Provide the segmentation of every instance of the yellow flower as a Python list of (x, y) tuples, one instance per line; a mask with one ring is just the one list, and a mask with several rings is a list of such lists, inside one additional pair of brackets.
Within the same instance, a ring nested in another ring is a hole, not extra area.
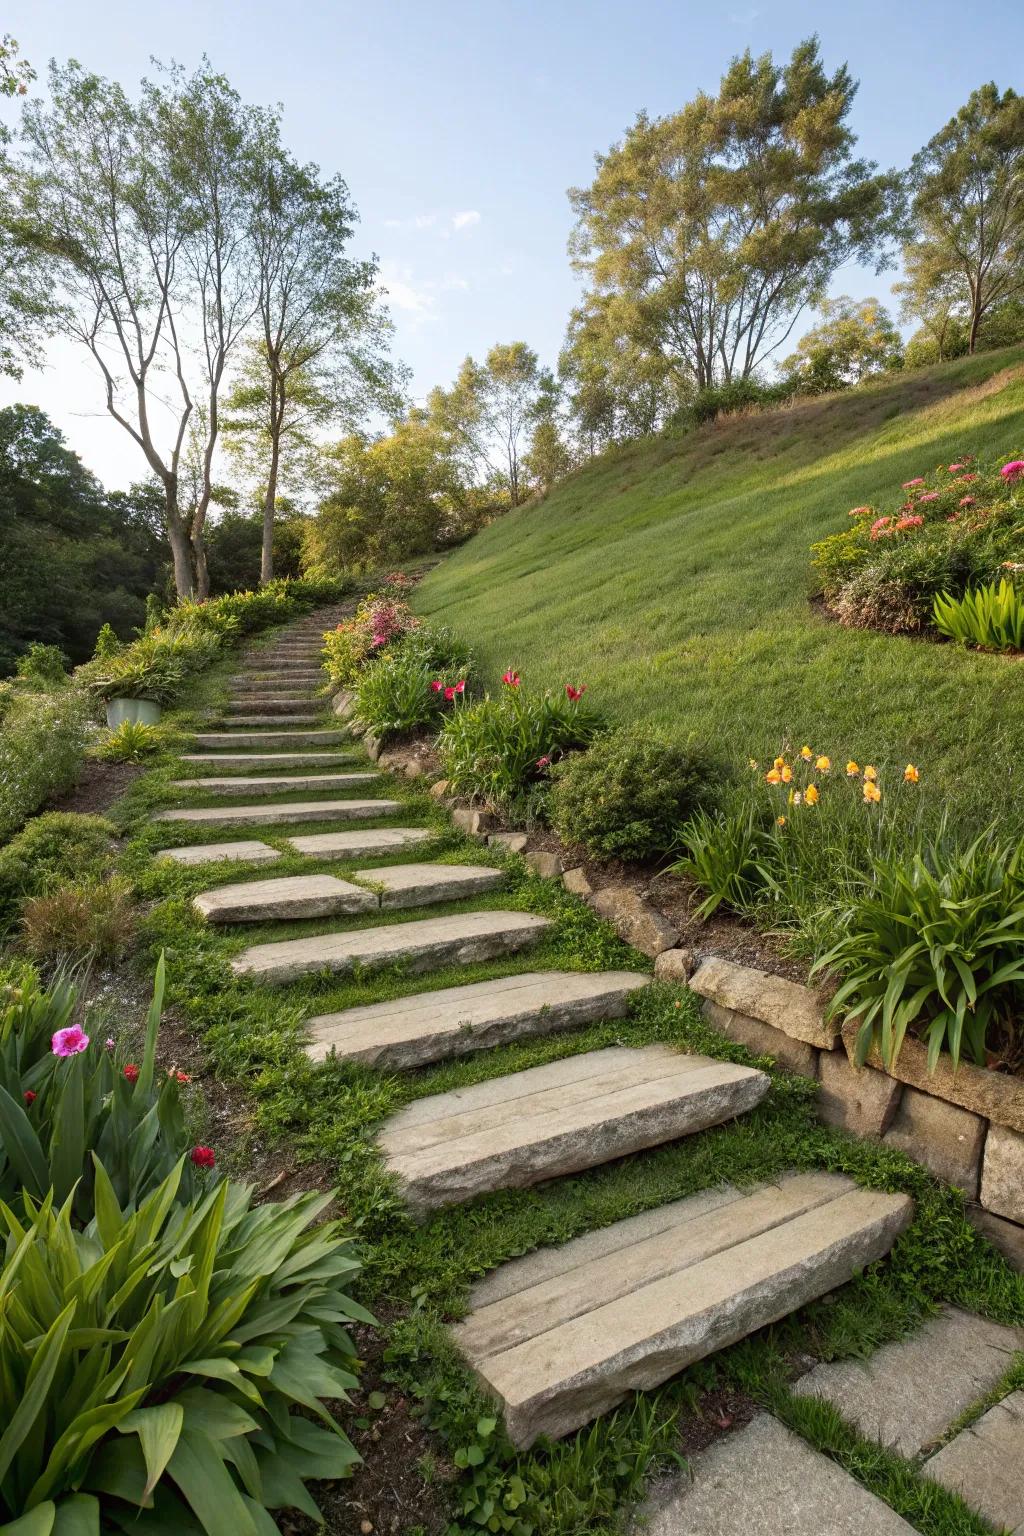
[(867, 765), (864, 770), (864, 780), (870, 782), (876, 782), (878, 777), (877, 769), (871, 765)]
[(774, 761), (773, 765), (775, 769), (780, 769), (785, 766), (785, 757), (779, 756)]
[(875, 780), (865, 780), (863, 788), (863, 794), (865, 802), (870, 803), (878, 803), (882, 797), (882, 793)]
[(846, 765), (846, 773), (848, 777), (853, 777), (858, 776), (860, 771), (859, 766), (852, 758)]
[(820, 796), (816, 785), (812, 783), (807, 788), (805, 792), (805, 800), (807, 804), (813, 806), (818, 803)]
[(811, 761), (814, 756), (812, 749), (807, 744), (801, 748), (800, 755), (806, 761)]
[(787, 819), (784, 815), (780, 815), (777, 819), (777, 826), (782, 827), (786, 826)]
[(824, 774), (829, 772), (831, 767), (831, 761), (829, 757), (825, 755), (819, 755), (815, 762), (815, 769), (819, 772)]
[(778, 768), (774, 768), (765, 774), (765, 779), (768, 784), (775, 785), (780, 784), (782, 776)]
[(904, 780), (908, 783), (915, 784), (919, 782), (920, 774), (916, 766), (912, 764), (908, 764), (904, 771)]
[(784, 765), (780, 771), (781, 781), (788, 784), (792, 779), (792, 770), (788, 765)]

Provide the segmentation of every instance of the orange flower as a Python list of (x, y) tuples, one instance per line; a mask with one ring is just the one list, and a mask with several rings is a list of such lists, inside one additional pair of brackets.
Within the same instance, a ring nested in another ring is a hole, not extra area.
[(765, 779), (768, 784), (777, 785), (781, 782), (782, 778), (781, 772), (778, 768), (774, 768), (765, 774)]
[(782, 827), (786, 826), (787, 819), (784, 815), (780, 815), (777, 819), (777, 826)]
[(871, 765), (867, 765), (864, 770), (864, 780), (870, 782), (876, 782), (878, 777), (877, 769)]
[(846, 769), (846, 773), (848, 777), (854, 777), (859, 775), (860, 770), (858, 764), (852, 759), (847, 762)]
[(909, 764), (905, 767), (903, 776), (906, 783), (918, 784), (920, 776), (919, 771), (914, 764)]
[(815, 769), (819, 772), (824, 774), (829, 772), (831, 767), (831, 761), (829, 757), (825, 755), (819, 755), (815, 762)]
[(774, 761), (773, 768), (780, 770), (785, 766), (785, 758), (779, 755)]
[(819, 802), (820, 795), (816, 785), (812, 783), (807, 788), (805, 792), (805, 800), (807, 804), (813, 806)]
[(865, 802), (870, 803), (879, 803), (882, 797), (882, 793), (877, 783), (873, 780), (865, 780), (863, 788), (863, 794)]
[(781, 781), (788, 784), (792, 779), (792, 770), (788, 765), (784, 765), (780, 771)]

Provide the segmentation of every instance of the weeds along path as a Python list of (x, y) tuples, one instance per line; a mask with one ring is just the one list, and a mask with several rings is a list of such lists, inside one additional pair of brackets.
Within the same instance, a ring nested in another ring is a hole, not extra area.
[[(1024, 1334), (1024, 1284), (969, 1227), (959, 1198), (897, 1153), (846, 1140), (817, 1123), (813, 1086), (714, 1034), (686, 989), (653, 984), (648, 963), (557, 882), (538, 879), (517, 856), (463, 837), (428, 793), (379, 770), (329, 705), (320, 682), (321, 613), (254, 649), (209, 709), (190, 716), (183, 751), (165, 755), (120, 804), (125, 867), (148, 902), (146, 945), (166, 952), (171, 998), (218, 1078), (245, 1091), (259, 1127), (306, 1182), (333, 1187), (365, 1245), (364, 1301), (382, 1319), (376, 1369), (384, 1389), (355, 1406), (367, 1466), (326, 1500), (332, 1530), (575, 1532), (608, 1530), (660, 1464), (737, 1423), (770, 1421), (826, 1481), (821, 1497), (847, 1500), (867, 1531), (915, 1528), (945, 1536), (990, 1528), (910, 1453), (880, 1452), (867, 1421), (791, 1390), (798, 1366), (866, 1353), (909, 1332), (942, 1303), (954, 1303), (1002, 1330), (991, 1368), (969, 1383), (968, 1404), (995, 1390)], [(376, 1467), (377, 1455), (403, 1456), (387, 1427), (401, 1411), (407, 1466)], [(671, 1485), (663, 1500), (667, 1521), (685, 1490)], [(761, 1428), (735, 1449), (757, 1459)]]

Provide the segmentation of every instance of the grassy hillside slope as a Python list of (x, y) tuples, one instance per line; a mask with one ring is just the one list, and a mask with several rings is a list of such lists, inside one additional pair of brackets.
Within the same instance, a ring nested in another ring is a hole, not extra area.
[(921, 766), (923, 788), (976, 822), (1011, 813), (1024, 825), (1024, 661), (958, 651), (950, 646), (838, 627), (810, 604), (809, 544), (846, 526), (848, 509), (863, 502), (891, 511), (901, 482), (964, 454), (1024, 456), (1024, 355), (1016, 350), (965, 360), (767, 414), (727, 420), (686, 436), (650, 441), (613, 451), (562, 485), (542, 504), (512, 513), (481, 533), (437, 568), (417, 590), (416, 609), (453, 625), (477, 648), (488, 685), (511, 663), (531, 686), (587, 682), (593, 700), (617, 721), (643, 720), (715, 743), (738, 762), (772, 755), (783, 742), (808, 743), (840, 760)]

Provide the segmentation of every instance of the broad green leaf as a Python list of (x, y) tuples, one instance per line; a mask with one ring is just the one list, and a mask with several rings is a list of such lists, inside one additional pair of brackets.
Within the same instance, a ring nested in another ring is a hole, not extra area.
[(121, 1420), (118, 1427), (122, 1433), (137, 1433), (145, 1461), (147, 1474), (144, 1492), (147, 1497), (154, 1490), (170, 1459), (177, 1444), (184, 1422), (185, 1412), (180, 1402), (174, 1401), (133, 1411)]
[(53, 1528), (53, 1536), (100, 1536), (100, 1506), (98, 1500), (87, 1494), (75, 1494), (61, 1499), (57, 1506), (56, 1522)]
[(0, 1536), (50, 1536), (54, 1531), (56, 1516), (56, 1508), (52, 1502), (47, 1501), (13, 1521), (0, 1526)]
[(192, 1435), (186, 1430), (182, 1435), (168, 1466), (168, 1473), (209, 1536), (222, 1536), (229, 1532), (234, 1536), (257, 1536), (256, 1530), (241, 1493), (213, 1444), (199, 1434)]
[(0, 1086), (0, 1141), (21, 1184), (37, 1197), (41, 1197), (50, 1185), (50, 1173), (48, 1163), (37, 1135), (22, 1105), (17, 1103), (5, 1089)]
[(0, 1439), (0, 1480), (5, 1477), (17, 1452), (32, 1429), (38, 1415), (44, 1410), (52, 1382), (61, 1358), (66, 1336), (74, 1316), (75, 1307), (72, 1303), (60, 1314), (46, 1334), (39, 1349), (35, 1352), (23, 1395)]

